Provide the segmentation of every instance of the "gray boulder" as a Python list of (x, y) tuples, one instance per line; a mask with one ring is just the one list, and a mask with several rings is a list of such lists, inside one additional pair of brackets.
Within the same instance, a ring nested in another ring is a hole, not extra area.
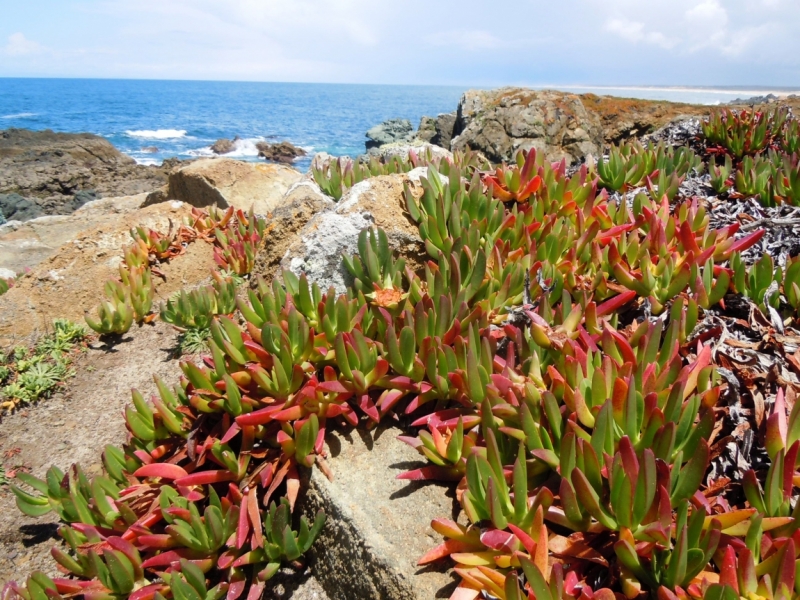
[(42, 216), (43, 212), (38, 204), (16, 193), (0, 194), (0, 211), (6, 220), (25, 221)]
[(407, 264), (413, 271), (421, 272), (428, 257), (424, 245), (420, 237), (418, 228), (407, 213), (404, 195), (404, 183), (407, 182), (414, 193), (421, 194), (420, 176), (427, 174), (427, 168), (418, 168), (409, 173), (375, 177), (362, 181), (351, 188), (341, 200), (329, 209), (315, 214), (299, 232), (280, 260), (280, 267), (291, 271), (297, 275), (305, 274), (311, 282), (317, 282), (323, 291), (333, 286), (338, 293), (344, 293), (352, 281), (343, 264), (342, 257), (344, 253), (357, 254), (358, 236), (363, 229), (370, 227), (380, 227), (386, 232), (391, 249), (405, 259)]
[(457, 117), (457, 112), (439, 114), (436, 118), (423, 116), (416, 134), (417, 139), (449, 150), (453, 136)]
[(421, 119), (420, 124), (416, 133), (416, 138), (421, 141), (428, 143), (432, 143), (433, 138), (436, 136), (436, 119), (428, 116), (423, 116)]
[(451, 113), (439, 114), (435, 121), (435, 134), (431, 141), (434, 144), (447, 149), (450, 149), (455, 127), (457, 116), (455, 111)]
[(82, 190), (75, 194), (73, 198), (72, 205), (73, 210), (76, 210), (85, 205), (86, 203), (91, 202), (97, 199), (97, 193), (93, 190)]
[(387, 144), (413, 140), (413, 128), (411, 122), (406, 119), (393, 119), (384, 122), (372, 128), (366, 133), (367, 139), (365, 146), (368, 151), (373, 148), (378, 148)]

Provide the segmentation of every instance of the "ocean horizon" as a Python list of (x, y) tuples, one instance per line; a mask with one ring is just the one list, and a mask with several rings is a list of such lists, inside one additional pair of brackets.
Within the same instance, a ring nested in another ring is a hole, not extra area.
[[(160, 164), (164, 159), (213, 156), (210, 146), (218, 139), (240, 137), (235, 150), (225, 156), (247, 160), (257, 160), (257, 142), (288, 141), (307, 150), (308, 156), (296, 162), (297, 168), (306, 169), (315, 152), (354, 156), (364, 152), (365, 131), (389, 118), (408, 118), (416, 129), (422, 117), (454, 111), (467, 86), (295, 83), (114, 79), (70, 79), (0, 78), (0, 129), (19, 128), (75, 133), (86, 132), (100, 135), (141, 164)], [(558, 89), (570, 92), (714, 105), (757, 95), (800, 93), (800, 89), (758, 86), (723, 86), (717, 87), (655, 86), (530, 85), (531, 89)]]

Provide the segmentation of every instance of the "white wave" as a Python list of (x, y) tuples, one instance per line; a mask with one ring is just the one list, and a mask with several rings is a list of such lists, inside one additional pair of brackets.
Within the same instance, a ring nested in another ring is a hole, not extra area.
[(256, 147), (256, 143), (264, 140), (264, 138), (251, 138), (247, 139), (239, 139), (234, 144), (234, 150), (224, 155), (226, 156), (231, 157), (257, 157), (259, 152), (258, 148)]
[(37, 113), (22, 112), (24, 113), (11, 114), (11, 115), (0, 116), (0, 119), (19, 119), (32, 117), (37, 116)]
[(158, 166), (162, 164), (162, 161), (154, 158), (149, 158), (133, 157), (137, 163), (137, 164), (141, 165), (150, 166)]
[(168, 129), (161, 129), (159, 130), (128, 130), (125, 132), (128, 136), (146, 139), (176, 139), (186, 137), (186, 130)]
[[(265, 141), (265, 137), (259, 137), (255, 138), (249, 138), (236, 140), (232, 151), (221, 155), (229, 158), (240, 158), (257, 157), (259, 152), (256, 143)], [(210, 145), (197, 149), (189, 150), (186, 154), (197, 157), (203, 157), (218, 156), (211, 149)]]

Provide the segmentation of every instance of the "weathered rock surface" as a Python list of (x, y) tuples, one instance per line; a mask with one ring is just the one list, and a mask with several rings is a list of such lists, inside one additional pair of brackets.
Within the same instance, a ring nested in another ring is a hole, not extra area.
[(255, 145), (259, 151), (259, 157), (264, 158), (267, 160), (287, 164), (291, 164), (294, 160), (307, 154), (304, 149), (296, 146), (287, 141), (274, 144), (264, 142), (259, 142)]
[(23, 222), (15, 221), (0, 227), (0, 267), (21, 273), (26, 269), (34, 267), (52, 255), (64, 244), (83, 231), (105, 225), (110, 226), (119, 221), (121, 217), (140, 208), (147, 195), (141, 195), (116, 198), (106, 198), (89, 202), (70, 215), (61, 215), (45, 216)]
[(413, 128), (411, 122), (406, 119), (392, 119), (375, 126), (368, 130), (366, 134), (367, 140), (365, 144), (367, 151), (373, 148), (378, 148), (386, 144), (411, 141), (413, 138)]
[(233, 151), (235, 148), (236, 143), (239, 139), (238, 135), (233, 140), (225, 139), (227, 138), (218, 139), (210, 148), (212, 152), (219, 155), (226, 154)]
[[(129, 231), (132, 227), (140, 225), (167, 232), (170, 222), (179, 223), (191, 211), (188, 204), (176, 202), (168, 202), (114, 216), (73, 236), (23, 277), (18, 278), (13, 288), (0, 297), (0, 347), (6, 347), (50, 326), (53, 318), (67, 318), (81, 323), (85, 311), (94, 309), (103, 295), (103, 286), (108, 279), (118, 277), (118, 265), (122, 260), (123, 247), (131, 242)], [(153, 278), (156, 289), (156, 302), (163, 301), (171, 294), (188, 285), (194, 285), (208, 278), (213, 264), (213, 249), (211, 244), (198, 241), (187, 246), (186, 252), (159, 267), (167, 279)]]
[(0, 194), (16, 193), (37, 205), (43, 215), (69, 214), (77, 207), (75, 197), (80, 191), (93, 190), (98, 197), (128, 196), (150, 191), (164, 185), (169, 166), (158, 167), (138, 165), (132, 158), (119, 152), (112, 144), (102, 137), (90, 134), (77, 134), (55, 133), (49, 130), (37, 132), (19, 129), (0, 130)]
[(282, 198), (289, 188), (303, 176), (297, 171), (283, 165), (250, 163), (228, 159), (201, 159), (175, 170), (170, 173), (167, 195), (168, 199), (177, 199), (198, 207), (203, 207), (215, 204), (223, 208), (230, 206), (247, 210), (253, 205), (257, 214), (267, 214), (279, 205)]
[(385, 145), (379, 148), (370, 151), (370, 156), (376, 156), (386, 161), (394, 157), (398, 157), (404, 160), (408, 158), (409, 154), (412, 150), (420, 157), (430, 154), (433, 159), (442, 159), (453, 160), (453, 154), (448, 150), (442, 147), (416, 139), (411, 142), (399, 142)]
[(267, 234), (256, 256), (254, 272), (263, 276), (267, 281), (271, 280), (288, 250), (297, 240), (299, 234), (314, 215), (323, 211), (335, 209), (336, 204), (332, 199), (322, 193), (319, 187), (312, 181), (305, 179), (291, 187), (278, 207), (267, 216)]
[(329, 481), (316, 467), (312, 470), (307, 491), (302, 501), (302, 509), (310, 518), (321, 508), (327, 515), (326, 526), (310, 551), (315, 576), (332, 600), (428, 600), (451, 595), (454, 581), (444, 566), (421, 568), (416, 563), (423, 554), (442, 541), (430, 527), (431, 520), (438, 517), (453, 518), (455, 500), (453, 491), (447, 485), (399, 480), (395, 477), (404, 471), (424, 465), (419, 453), (397, 439), (402, 430), (381, 425), (373, 431), (332, 431), (325, 437), (333, 481)]
[(288, 249), (280, 262), (280, 266), (297, 274), (306, 274), (310, 281), (316, 281), (323, 290), (333, 286), (338, 293), (344, 293), (352, 280), (342, 263), (342, 253), (357, 254), (357, 243), (360, 232), (367, 227), (380, 227), (386, 232), (391, 248), (405, 259), (411, 269), (417, 271), (421, 269), (427, 256), (424, 244), (420, 238), (418, 228), (407, 213), (404, 196), (404, 182), (408, 182), (411, 188), (421, 194), (419, 178), (427, 172), (423, 167), (406, 174), (375, 177), (361, 182), (352, 187), (333, 209), (318, 213), (311, 218)]
[(472, 149), (481, 151), (493, 161), (508, 160), (521, 148), (536, 148), (545, 152), (550, 159), (566, 158), (568, 162), (576, 162), (590, 152), (596, 154), (604, 145), (652, 132), (675, 119), (708, 114), (709, 106), (623, 98), (587, 94), (579, 95), (549, 90), (539, 91), (523, 88), (503, 88), (494, 90), (470, 90), (461, 97), (457, 112), (442, 114), (437, 117), (423, 117), (416, 135), (418, 139), (452, 150)]
[(12, 220), (21, 221), (37, 218), (43, 214), (42, 210), (38, 204), (15, 193), (9, 194), (0, 194), (0, 212), (6, 221)]
[(598, 118), (604, 143), (617, 143), (623, 140), (651, 133), (673, 121), (690, 117), (704, 116), (710, 113), (711, 107), (703, 105), (620, 98), (590, 94), (582, 94), (580, 98), (587, 111)]
[(457, 117), (457, 112), (439, 114), (436, 118), (424, 116), (421, 120), (419, 128), (415, 135), (417, 139), (449, 150), (454, 131)]
[(601, 149), (603, 141), (598, 119), (586, 111), (578, 95), (547, 91), (540, 92), (513, 88), (504, 88), (499, 90), (489, 91), (474, 90), (466, 92), (459, 103), (458, 114), (455, 130), (459, 133), (452, 141), (451, 146), (454, 150), (480, 150), (492, 161), (510, 160), (518, 150), (534, 148), (543, 152), (551, 160), (567, 159), (568, 163), (576, 162), (589, 153), (596, 154)]

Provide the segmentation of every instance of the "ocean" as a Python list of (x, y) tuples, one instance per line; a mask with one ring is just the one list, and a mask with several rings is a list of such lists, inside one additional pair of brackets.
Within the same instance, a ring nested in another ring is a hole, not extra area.
[[(417, 127), (421, 117), (453, 111), (466, 88), (458, 87), (181, 81), (137, 80), (24, 79), (0, 78), (0, 128), (50, 129), (62, 132), (90, 132), (105, 137), (119, 149), (143, 164), (157, 164), (169, 157), (187, 158), (212, 155), (210, 147), (219, 138), (241, 138), (234, 152), (225, 156), (257, 161), (256, 142), (261, 141), (274, 142), (286, 140), (307, 150), (310, 156), (296, 162), (297, 168), (306, 169), (315, 152), (354, 156), (364, 152), (365, 131), (389, 118), (407, 118)], [(725, 88), (587, 87), (560, 86), (567, 91), (711, 104), (767, 93), (763, 90)]]

